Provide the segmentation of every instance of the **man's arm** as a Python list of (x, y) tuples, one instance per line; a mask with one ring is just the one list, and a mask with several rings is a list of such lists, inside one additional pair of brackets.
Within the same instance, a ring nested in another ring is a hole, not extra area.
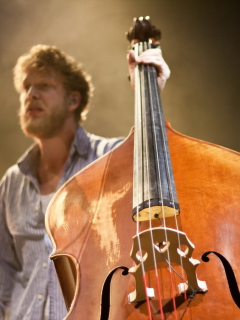
[(14, 275), (18, 264), (15, 253), (13, 241), (8, 229), (7, 224), (5, 213), (5, 196), (4, 192), (5, 188), (5, 182), (4, 184), (5, 179), (3, 178), (0, 185), (0, 320), (4, 320), (5, 318), (6, 309), (11, 301), (11, 297), (14, 284)]

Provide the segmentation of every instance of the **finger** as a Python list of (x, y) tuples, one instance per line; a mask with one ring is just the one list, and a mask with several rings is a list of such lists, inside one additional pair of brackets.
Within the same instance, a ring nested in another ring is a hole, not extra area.
[(154, 64), (161, 65), (159, 64), (163, 63), (163, 58), (161, 58), (153, 56), (146, 56), (148, 57), (143, 57), (139, 59), (138, 58), (136, 62), (139, 64), (139, 63), (150, 64)]
[(130, 50), (127, 55), (127, 59), (129, 64), (131, 64), (136, 63), (135, 54), (134, 50)]
[(154, 49), (149, 49), (145, 51), (142, 52), (136, 60), (140, 59), (144, 59), (146, 57), (157, 57), (161, 58), (162, 56), (162, 52), (160, 48), (156, 48)]

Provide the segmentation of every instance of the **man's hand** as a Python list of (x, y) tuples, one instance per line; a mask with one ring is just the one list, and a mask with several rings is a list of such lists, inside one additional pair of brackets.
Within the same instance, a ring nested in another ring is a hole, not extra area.
[(139, 57), (135, 58), (135, 54), (133, 50), (130, 50), (127, 57), (128, 62), (130, 79), (132, 87), (134, 87), (134, 71), (136, 64), (149, 64), (153, 65), (157, 68), (158, 72), (158, 82), (159, 88), (161, 91), (164, 87), (167, 80), (170, 76), (170, 70), (164, 59), (163, 59), (161, 50), (158, 48), (156, 49), (149, 49), (143, 52)]

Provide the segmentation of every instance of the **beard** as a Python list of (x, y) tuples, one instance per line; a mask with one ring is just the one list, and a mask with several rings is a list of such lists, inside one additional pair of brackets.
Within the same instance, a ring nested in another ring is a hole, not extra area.
[(26, 114), (26, 110), (22, 110), (20, 107), (19, 114), (20, 126), (25, 135), (30, 137), (44, 139), (48, 139), (53, 137), (60, 132), (61, 128), (62, 129), (67, 116), (67, 107), (64, 105), (53, 108), (48, 114), (44, 108), (43, 114), (37, 115)]

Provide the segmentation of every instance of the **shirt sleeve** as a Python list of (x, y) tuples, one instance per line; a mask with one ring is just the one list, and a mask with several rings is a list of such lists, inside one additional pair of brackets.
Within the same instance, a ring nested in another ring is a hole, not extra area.
[(14, 284), (14, 278), (16, 270), (19, 270), (19, 263), (15, 253), (14, 245), (13, 240), (8, 227), (7, 223), (6, 210), (6, 177), (4, 177), (0, 184), (0, 320), (5, 320), (5, 313), (8, 306), (10, 304), (12, 292)]
[(109, 139), (105, 138), (101, 138), (103, 139), (96, 140), (96, 158), (98, 158), (100, 157), (109, 151), (113, 149), (121, 143), (124, 139), (125, 138), (111, 138)]

